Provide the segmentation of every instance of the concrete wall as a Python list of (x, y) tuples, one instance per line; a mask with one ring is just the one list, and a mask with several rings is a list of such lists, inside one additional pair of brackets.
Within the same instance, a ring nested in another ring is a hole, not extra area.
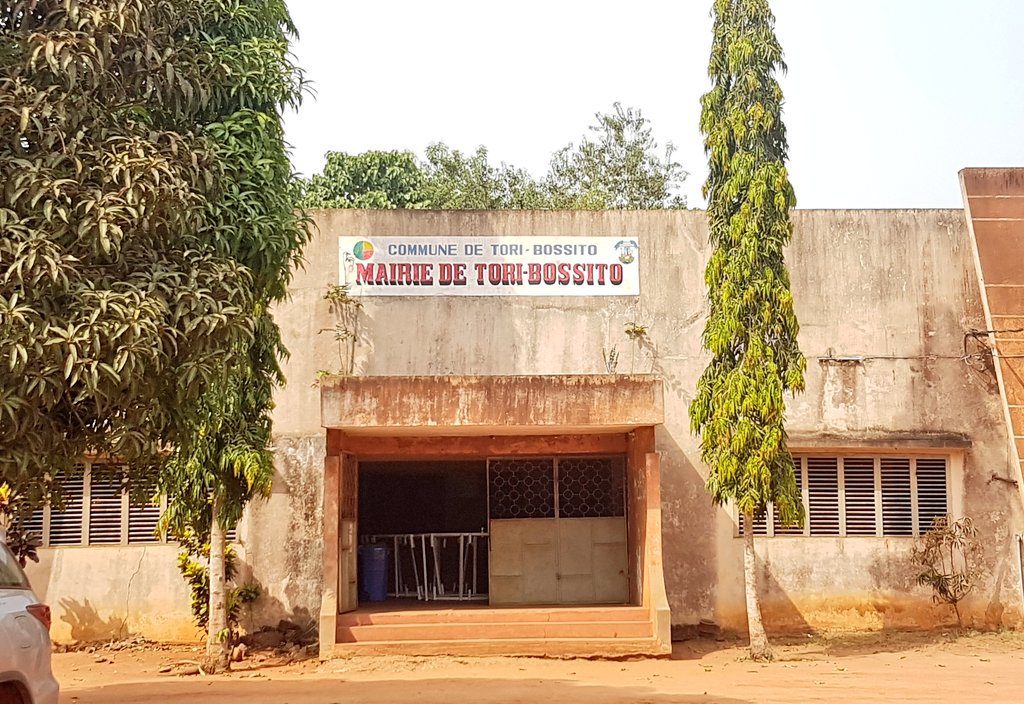
[[(974, 518), (986, 545), (990, 584), (976, 594), (969, 621), (978, 626), (1021, 624), (1020, 569), (1012, 536), (1022, 530), (1022, 509), (1013, 486), (993, 478), (1012, 476), (1012, 458), (993, 372), (988, 360), (964, 359), (965, 333), (986, 326), (963, 211), (908, 211), (842, 212), (816, 211), (797, 214), (795, 240), (789, 256), (801, 332), (800, 343), (808, 359), (807, 390), (791, 404), (790, 429), (795, 436), (838, 435), (847, 446), (900, 444), (907, 437), (964, 435), (972, 444), (963, 457), (962, 473), (955, 454), (953, 502)], [(925, 591), (913, 587), (905, 539), (832, 541), (819, 539), (765, 541), (778, 591), (778, 621), (790, 611), (789, 600), (800, 606), (809, 623), (919, 625), (950, 617), (947, 607), (933, 608)], [(864, 356), (862, 363), (848, 364), (827, 361), (830, 350), (833, 356)], [(822, 564), (832, 564), (832, 572), (821, 574)], [(734, 549), (734, 565), (740, 565), (739, 549)]]
[[(503, 212), (325, 211), (315, 214), (320, 233), (307, 252), (307, 268), (297, 276), (292, 300), (276, 311), (292, 354), (286, 370), (291, 384), (279, 395), (276, 425), (283, 459), (273, 500), (251, 513), (245, 555), (271, 596), (265, 617), (313, 610), (318, 602), (321, 542), (318, 515), (322, 461), (316, 445), (319, 437), (317, 370), (337, 371), (351, 365), (357, 375), (458, 375), (591, 374), (605, 372), (602, 350), (618, 349), (620, 373), (659, 373), (665, 381), (665, 423), (658, 433), (663, 479), (665, 573), (674, 624), (689, 624), (708, 617), (739, 631), (744, 627), (740, 543), (729, 511), (713, 507), (703, 485), (706, 474), (688, 424), (687, 406), (706, 359), (699, 346), (705, 311), (703, 269), (708, 253), (702, 212)], [(1023, 529), (1021, 510), (1013, 487), (990, 477), (1009, 475), (1007, 437), (991, 368), (961, 361), (964, 333), (985, 325), (962, 211), (923, 211), (796, 211), (794, 243), (788, 254), (801, 329), (801, 345), (808, 358), (807, 391), (791, 402), (789, 426), (796, 437), (839, 437), (846, 448), (887, 447), (916, 436), (967, 437), (971, 444), (964, 461), (963, 504), (986, 538), (992, 579), (970, 608), (976, 624), (1017, 623), (1021, 615), (1020, 578), (1012, 537)], [(638, 298), (363, 298), (354, 357), (327, 332), (337, 322), (322, 294), (337, 280), (337, 236), (505, 235), (522, 234), (640, 236), (642, 295)], [(930, 624), (946, 617), (909, 578), (909, 539), (760, 539), (765, 568), (766, 619), (777, 628)], [(623, 329), (632, 320), (648, 327), (647, 343), (632, 342)], [(862, 362), (841, 364), (820, 358), (861, 355)]]
[(138, 634), (157, 640), (184, 642), (194, 641), (201, 637), (192, 620), (188, 590), (176, 567), (177, 547), (168, 545), (110, 546), (90, 548), (47, 548), (39, 551), (40, 563), (29, 563), (26, 570), (34, 591), (52, 610), (51, 636), (55, 642), (88, 641), (119, 639)]
[[(740, 544), (730, 512), (711, 506), (696, 440), (690, 432), (686, 409), (706, 360), (699, 343), (706, 310), (703, 271), (708, 254), (703, 212), (539, 212), (325, 211), (315, 214), (320, 233), (306, 251), (306, 267), (295, 275), (291, 299), (274, 311), (292, 355), (284, 367), (290, 384), (278, 393), (275, 420), (276, 472), (273, 497), (251, 509), (239, 531), (242, 566), (266, 591), (253, 611), (257, 622), (315, 621), (321, 598), (324, 432), (321, 426), (318, 372), (352, 368), (357, 375), (524, 375), (605, 373), (603, 350), (618, 349), (618, 373), (655, 373), (664, 378), (665, 424), (656, 432), (661, 464), (665, 580), (674, 624), (687, 625), (708, 617), (731, 629), (744, 630)], [(1012, 473), (1007, 430), (992, 368), (981, 360), (962, 360), (965, 332), (986, 326), (962, 211), (796, 211), (794, 242), (788, 253), (803, 349), (808, 358), (807, 391), (790, 403), (789, 430), (800, 442), (857, 449), (945, 443), (962, 444), (962, 506), (976, 521), (985, 542), (989, 580), (969, 606), (969, 620), (978, 626), (1021, 623), (1021, 576), (1013, 535), (1024, 531), (1024, 518)], [(634, 298), (364, 298), (354, 351), (333, 338), (336, 316), (322, 296), (338, 279), (338, 236), (472, 235), (640, 236), (641, 296)], [(904, 538), (759, 538), (766, 622), (775, 629), (930, 625), (949, 619), (913, 581), (907, 559), (912, 540)], [(106, 624), (125, 616), (133, 631), (160, 638), (188, 637), (187, 594), (175, 568), (173, 548), (148, 548), (143, 557), (135, 547), (47, 551), (46, 567), (33, 573), (34, 582), (56, 607), (57, 640), (74, 635), (74, 618)], [(648, 326), (647, 341), (634, 342), (623, 331), (629, 321)], [(79, 602), (67, 608), (65, 633), (59, 606), (66, 597)], [(860, 362), (836, 363), (827, 357), (863, 356)], [(144, 617), (135, 592), (148, 595)], [(75, 617), (86, 603), (97, 615)]]

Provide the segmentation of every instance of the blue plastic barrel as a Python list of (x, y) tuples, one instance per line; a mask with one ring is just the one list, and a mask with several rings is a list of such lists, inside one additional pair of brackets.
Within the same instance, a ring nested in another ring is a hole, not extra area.
[(369, 545), (360, 545), (359, 550), (361, 593), (361, 598), (370, 602), (381, 602), (386, 600), (387, 594), (387, 578), (388, 552), (386, 546), (373, 544)]

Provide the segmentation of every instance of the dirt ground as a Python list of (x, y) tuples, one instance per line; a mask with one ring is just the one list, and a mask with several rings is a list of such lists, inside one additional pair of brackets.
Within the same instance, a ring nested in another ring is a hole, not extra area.
[(696, 703), (741, 704), (759, 702), (984, 702), (988, 704), (1024, 701), (1024, 633), (974, 634), (929, 633), (817, 636), (776, 642), (776, 662), (764, 666), (747, 661), (742, 643), (693, 640), (676, 644), (672, 660), (548, 660), (533, 658), (448, 658), (369, 657), (320, 663), (317, 659), (293, 660), (287, 656), (259, 655), (236, 665), (237, 671), (220, 676), (181, 675), (161, 670), (186, 668), (201, 655), (198, 650), (185, 646), (54, 654), (54, 669), (62, 684), (61, 704), (140, 703), (267, 702), (294, 704), (330, 703), (491, 704), (553, 702), (560, 704), (631, 704)]

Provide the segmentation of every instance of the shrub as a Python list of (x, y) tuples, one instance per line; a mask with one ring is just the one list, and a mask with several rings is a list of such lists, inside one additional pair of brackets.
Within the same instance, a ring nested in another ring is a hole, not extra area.
[(981, 563), (983, 552), (982, 545), (977, 539), (977, 530), (968, 516), (954, 521), (950, 515), (934, 518), (932, 527), (920, 537), (913, 551), (913, 561), (925, 570), (917, 575), (917, 584), (932, 587), (934, 602), (948, 604), (956, 615), (958, 627), (963, 627), (959, 604), (977, 585), (984, 573)]
[[(187, 538), (181, 541), (182, 550), (178, 556), (178, 567), (190, 590), (190, 604), (195, 622), (203, 630), (207, 629), (209, 617), (209, 543), (200, 543), (198, 539)], [(238, 621), (243, 605), (254, 602), (261, 595), (261, 588), (257, 583), (251, 582), (235, 586), (229, 586), (228, 599), (228, 626), (234, 637), (238, 630)], [(229, 544), (225, 551), (225, 574), (227, 585), (232, 585), (237, 573), (236, 554)]]

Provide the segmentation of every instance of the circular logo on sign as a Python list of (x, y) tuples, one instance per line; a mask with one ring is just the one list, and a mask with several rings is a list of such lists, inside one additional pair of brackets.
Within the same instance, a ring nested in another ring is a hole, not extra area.
[(639, 247), (637, 242), (634, 240), (621, 240), (614, 246), (619, 255), (619, 261), (625, 264), (629, 264), (635, 261), (636, 254)]
[(374, 255), (374, 248), (371, 242), (363, 240), (356, 243), (353, 248), (353, 253), (356, 259), (361, 260), (369, 260)]

